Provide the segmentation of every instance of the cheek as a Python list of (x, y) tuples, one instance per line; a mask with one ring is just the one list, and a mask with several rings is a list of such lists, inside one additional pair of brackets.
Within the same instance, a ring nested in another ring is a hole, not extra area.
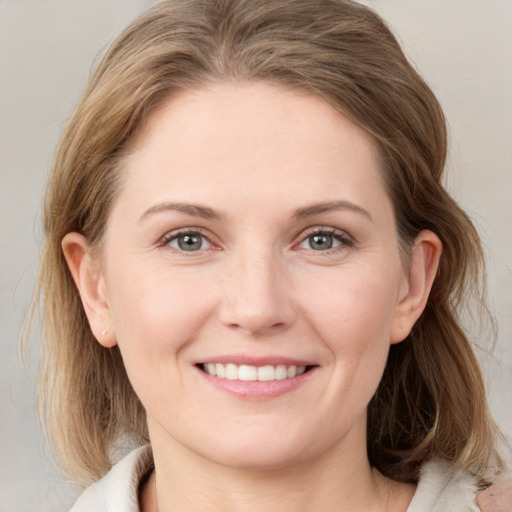
[(168, 358), (175, 359), (183, 348), (192, 340), (203, 324), (207, 320), (212, 309), (213, 297), (207, 293), (197, 276), (175, 274), (171, 276), (162, 269), (154, 269), (150, 272), (141, 270), (128, 279), (124, 273), (114, 274), (111, 284), (114, 294), (109, 293), (118, 343), (125, 359), (125, 364), (129, 365), (128, 356), (132, 356), (140, 361), (151, 359), (153, 364), (162, 364)]
[(365, 405), (370, 399), (379, 384), (386, 363), (390, 345), (390, 332), (398, 296), (397, 279), (392, 279), (384, 273), (358, 272), (353, 271), (330, 281), (329, 289), (321, 293), (309, 293), (306, 301), (310, 323), (327, 348), (333, 362), (334, 382), (333, 391), (346, 396), (352, 396), (354, 408)]
[(201, 292), (198, 280), (189, 276), (169, 275), (162, 269), (158, 272), (150, 272), (135, 274), (127, 279), (125, 274), (120, 273), (117, 280), (113, 275), (111, 304), (116, 335), (128, 377), (136, 393), (148, 412), (160, 411), (162, 404), (167, 404), (173, 409), (177, 407), (176, 398), (185, 395), (187, 391), (182, 370), (186, 365), (186, 348), (194, 341), (211, 314), (213, 297)]
[(328, 289), (321, 292), (304, 293), (304, 303), (308, 311), (309, 319), (335, 349), (363, 352), (370, 346), (376, 343), (389, 344), (391, 326), (397, 303), (397, 287), (395, 282), (380, 275), (374, 276), (347, 272), (348, 276), (331, 279)]

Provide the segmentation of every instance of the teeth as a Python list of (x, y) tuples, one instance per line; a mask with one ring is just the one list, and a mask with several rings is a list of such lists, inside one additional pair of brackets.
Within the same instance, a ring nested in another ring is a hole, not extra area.
[(225, 366), (221, 364), (217, 364), (215, 365), (216, 369), (216, 376), (220, 378), (225, 378)]
[(232, 364), (226, 364), (225, 378), (229, 380), (238, 380), (239, 378), (239, 373), (238, 368), (236, 365)]
[(258, 367), (257, 371), (258, 375), (258, 381), (270, 381), (275, 380), (275, 371), (274, 366), (268, 365), (266, 366)]
[(258, 367), (247, 365), (236, 365), (231, 363), (225, 364), (219, 364), (209, 363), (202, 365), (202, 369), (207, 373), (213, 376), (230, 380), (251, 381), (263, 381), (282, 380), (302, 375), (306, 371), (306, 366), (284, 365), (267, 365)]
[(278, 380), (282, 380), (287, 378), (287, 367), (283, 365), (277, 365), (275, 369), (275, 379)]
[(241, 365), (238, 370), (238, 376), (239, 380), (246, 381), (254, 381), (258, 380), (258, 371), (256, 367), (247, 365)]

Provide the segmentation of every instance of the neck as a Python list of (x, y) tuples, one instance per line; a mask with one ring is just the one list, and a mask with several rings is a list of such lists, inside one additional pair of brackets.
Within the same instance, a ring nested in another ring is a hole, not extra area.
[(248, 468), (235, 468), (213, 462), (179, 445), (165, 443), (165, 447), (152, 440), (156, 471), (148, 486), (149, 503), (155, 501), (154, 505), (142, 509), (163, 512), (178, 510), (185, 512), (201, 510), (232, 512), (250, 512), (263, 510), (271, 512), (334, 510), (338, 512), (377, 511), (390, 510), (405, 511), (414, 493), (414, 487), (389, 481), (370, 466), (367, 458), (364, 440), (349, 439), (344, 445), (351, 447), (345, 450), (332, 450), (319, 456), (315, 460), (298, 461), (285, 467), (260, 469)]

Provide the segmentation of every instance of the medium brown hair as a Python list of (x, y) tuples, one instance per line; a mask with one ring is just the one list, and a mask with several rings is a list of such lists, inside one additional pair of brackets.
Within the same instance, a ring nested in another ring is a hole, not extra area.
[(344, 0), (167, 0), (156, 5), (123, 32), (100, 63), (63, 134), (54, 161), (43, 209), (45, 244), (36, 296), (41, 298), (44, 311), (40, 395), (40, 412), (64, 469), (83, 484), (99, 478), (111, 467), (112, 450), (120, 440), (133, 439), (138, 443), (147, 438), (144, 408), (130, 386), (118, 348), (105, 349), (94, 339), (60, 246), (63, 238), (69, 231), (82, 233), (93, 247), (100, 245), (111, 205), (122, 180), (124, 157), (146, 118), (173, 94), (214, 81), (244, 82), (261, 81), (318, 95), (371, 135), (379, 150), (383, 177), (394, 206), (398, 233), (405, 260), (416, 235), (425, 228), (437, 234), (444, 245), (440, 267), (426, 309), (405, 342), (392, 346), (383, 379), (368, 408), (368, 452), (371, 463), (385, 474), (399, 480), (415, 481), (419, 466), (430, 457), (440, 457), (482, 476), (495, 456), (496, 428), (489, 414), (479, 366), (459, 320), (459, 311), (472, 291), (482, 291), (481, 272), (483, 261), (479, 237), (468, 217), (441, 186), (447, 147), (445, 119), (436, 98), (403, 54), (394, 36), (376, 13), (360, 4)]

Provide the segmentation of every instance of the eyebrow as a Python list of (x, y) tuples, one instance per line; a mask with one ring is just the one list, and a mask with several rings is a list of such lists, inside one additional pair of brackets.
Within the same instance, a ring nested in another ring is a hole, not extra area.
[(365, 209), (349, 201), (339, 200), (341, 201), (333, 201), (314, 204), (295, 210), (293, 217), (299, 219), (301, 219), (337, 210), (349, 210), (362, 215), (366, 217), (373, 222), (373, 220), (369, 212)]
[(168, 202), (162, 202), (151, 207), (144, 211), (140, 218), (142, 220), (152, 215), (164, 212), (177, 212), (186, 214), (192, 216), (206, 219), (219, 220), (221, 216), (212, 209), (203, 205), (192, 203)]
[[(144, 211), (140, 218), (142, 220), (152, 215), (163, 212), (173, 211), (196, 217), (213, 220), (219, 220), (222, 216), (210, 208), (206, 206), (194, 203), (168, 202), (163, 202), (155, 205)], [(373, 222), (373, 220), (369, 212), (363, 208), (349, 201), (331, 201), (329, 202), (317, 203), (297, 209), (294, 213), (292, 217), (296, 219), (302, 219), (332, 211), (341, 210), (349, 210), (359, 214), (363, 215)]]

